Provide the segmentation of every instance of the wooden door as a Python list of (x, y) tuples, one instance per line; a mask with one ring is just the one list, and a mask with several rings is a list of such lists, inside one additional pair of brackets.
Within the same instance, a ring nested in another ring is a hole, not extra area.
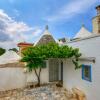
[(51, 59), (53, 60), (49, 60), (49, 81), (51, 82), (60, 80), (59, 79), (59, 62), (55, 59)]

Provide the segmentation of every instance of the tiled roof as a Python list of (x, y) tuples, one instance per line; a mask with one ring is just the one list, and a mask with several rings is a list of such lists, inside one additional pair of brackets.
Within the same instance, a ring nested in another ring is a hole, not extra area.
[(33, 46), (33, 44), (31, 43), (22, 42), (17, 44), (18, 47), (23, 46)]

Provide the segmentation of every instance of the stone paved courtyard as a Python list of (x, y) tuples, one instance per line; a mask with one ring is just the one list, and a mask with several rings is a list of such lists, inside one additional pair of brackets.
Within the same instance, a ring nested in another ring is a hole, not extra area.
[(66, 91), (67, 90), (61, 87), (52, 86), (48, 85), (49, 86), (44, 86), (36, 88), (30, 89), (19, 90), (15, 90), (12, 92), (10, 91), (4, 95), (5, 94), (0, 94), (1, 96), (0, 95), (0, 100), (69, 100), (67, 96), (68, 96), (68, 92)]

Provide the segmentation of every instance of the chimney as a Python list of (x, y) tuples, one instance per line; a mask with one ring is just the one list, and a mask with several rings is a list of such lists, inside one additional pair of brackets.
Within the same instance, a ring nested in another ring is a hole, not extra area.
[(100, 6), (99, 4), (96, 8), (97, 12), (97, 16), (95, 16), (92, 20), (93, 29), (93, 33), (100, 34)]
[(100, 6), (99, 4), (96, 8), (97, 12), (97, 15), (100, 15)]

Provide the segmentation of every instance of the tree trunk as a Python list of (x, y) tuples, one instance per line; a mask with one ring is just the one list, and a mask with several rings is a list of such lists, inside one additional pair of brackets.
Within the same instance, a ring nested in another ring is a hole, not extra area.
[(40, 86), (40, 77), (38, 77), (38, 84), (36, 85)]
[(38, 83), (37, 85), (40, 86), (41, 81), (40, 81), (41, 69), (40, 67), (39, 71), (39, 75), (36, 70), (35, 68), (34, 70), (37, 77)]

